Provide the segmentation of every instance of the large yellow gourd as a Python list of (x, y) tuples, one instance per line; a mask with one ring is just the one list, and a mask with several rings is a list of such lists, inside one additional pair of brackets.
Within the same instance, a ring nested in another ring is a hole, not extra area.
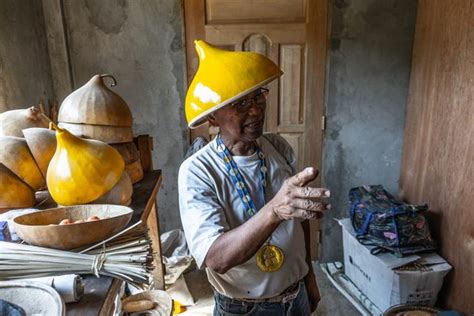
[(19, 208), (32, 207), (35, 203), (35, 198), (34, 191), (25, 183), (17, 176), (4, 165), (0, 163), (0, 214), (4, 209)]
[(125, 163), (120, 154), (111, 146), (99, 141), (93, 140), (82, 139), (73, 135), (66, 130), (53, 125), (56, 132), (57, 146), (56, 151), (49, 165), (47, 173), (47, 185), (53, 199), (60, 205), (68, 205), (85, 204), (93, 201), (100, 197), (110, 190), (120, 179), (124, 170)]

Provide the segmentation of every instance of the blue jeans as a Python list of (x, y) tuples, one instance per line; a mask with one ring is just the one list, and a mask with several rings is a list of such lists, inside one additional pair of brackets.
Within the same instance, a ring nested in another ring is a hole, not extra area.
[(300, 281), (298, 295), (292, 300), (285, 303), (281, 302), (247, 302), (234, 299), (224, 296), (216, 292), (214, 294), (215, 306), (213, 316), (231, 316), (238, 315), (257, 316), (262, 315), (267, 316), (302, 316), (311, 315), (307, 292), (304, 282)]

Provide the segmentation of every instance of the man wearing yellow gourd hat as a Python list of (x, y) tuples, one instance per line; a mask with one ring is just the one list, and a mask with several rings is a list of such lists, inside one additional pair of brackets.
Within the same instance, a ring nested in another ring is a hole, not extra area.
[(307, 168), (295, 175), (296, 161), (293, 150), (283, 138), (274, 134), (263, 134), (264, 116), (268, 91), (264, 86), (280, 76), (282, 72), (273, 62), (261, 55), (251, 52), (234, 52), (218, 49), (202, 41), (195, 41), (200, 62), (198, 70), (187, 92), (185, 110), (189, 127), (193, 128), (207, 121), (212, 125), (219, 127), (220, 132), (212, 141), (183, 162), (178, 176), (180, 211), (183, 227), (190, 250), (200, 268), (205, 267), (209, 281), (214, 289), (215, 306), (214, 315), (308, 315), (315, 309), (319, 299), (319, 293), (311, 264), (309, 249), (309, 225), (307, 220), (317, 218), (331, 206), (323, 201), (330, 194), (327, 189), (310, 187), (306, 185), (316, 178), (318, 173), (314, 168)]

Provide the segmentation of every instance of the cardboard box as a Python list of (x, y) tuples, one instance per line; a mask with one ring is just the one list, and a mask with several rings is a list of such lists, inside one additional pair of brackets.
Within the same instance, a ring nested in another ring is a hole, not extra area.
[[(451, 266), (442, 258), (435, 253), (411, 255), (399, 258), (390, 253), (385, 253), (374, 255), (370, 254), (371, 247), (364, 246), (355, 238), (356, 234), (349, 219), (338, 220), (343, 232), (344, 261), (345, 273), (353, 282), (379, 309), (383, 311), (394, 305), (403, 304), (416, 304), (432, 306), (436, 303), (438, 293), (442, 286), (444, 277), (451, 270)], [(408, 270), (399, 269), (418, 260), (422, 263), (421, 267)]]

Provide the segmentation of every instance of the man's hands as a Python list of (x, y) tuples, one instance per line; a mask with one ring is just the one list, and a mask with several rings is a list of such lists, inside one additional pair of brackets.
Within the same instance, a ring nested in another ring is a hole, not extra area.
[(322, 198), (326, 198), (330, 196), (329, 190), (322, 188), (315, 188), (304, 185), (314, 180), (318, 176), (319, 172), (313, 168), (309, 167), (294, 176), (286, 180), (279, 191), (272, 200), (268, 203), (275, 215), (281, 220), (288, 220), (297, 218), (302, 219), (313, 219), (322, 217), (323, 212), (330, 209), (330, 205), (323, 201)]

